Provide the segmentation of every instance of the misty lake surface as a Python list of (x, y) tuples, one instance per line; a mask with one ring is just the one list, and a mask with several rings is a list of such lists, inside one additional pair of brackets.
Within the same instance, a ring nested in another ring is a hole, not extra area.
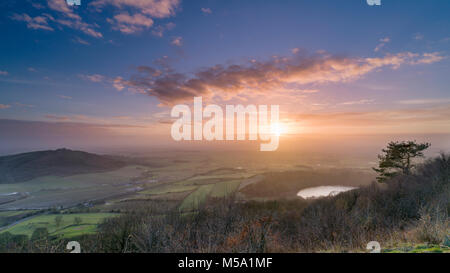
[(17, 192), (14, 192), (10, 193), (0, 193), (0, 196), (10, 196), (20, 194)]
[(342, 192), (344, 192), (352, 190), (357, 188), (358, 187), (340, 186), (317, 186), (319, 187), (315, 187), (307, 188), (302, 190), (297, 193), (297, 196), (301, 197), (305, 199), (313, 198), (317, 198), (329, 196), (334, 196)]

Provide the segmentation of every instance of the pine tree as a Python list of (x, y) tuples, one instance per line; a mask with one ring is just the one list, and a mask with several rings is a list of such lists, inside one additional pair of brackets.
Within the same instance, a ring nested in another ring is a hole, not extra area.
[(372, 168), (379, 174), (376, 178), (378, 182), (383, 182), (390, 178), (395, 176), (401, 174), (409, 175), (415, 166), (413, 159), (419, 157), (423, 157), (423, 151), (430, 147), (430, 143), (421, 143), (419, 144), (414, 141), (404, 141), (400, 142), (390, 142), (387, 147), (388, 148), (382, 150), (383, 154), (378, 156), (379, 160), (379, 168)]

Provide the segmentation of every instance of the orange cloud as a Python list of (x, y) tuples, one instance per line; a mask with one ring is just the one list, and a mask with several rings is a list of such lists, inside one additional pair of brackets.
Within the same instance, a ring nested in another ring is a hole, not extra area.
[(179, 47), (182, 46), (183, 42), (182, 37), (174, 37), (171, 43), (172, 45), (179, 46)]
[(49, 26), (48, 21), (49, 17), (45, 16), (40, 16), (32, 17), (24, 13), (25, 14), (15, 14), (11, 17), (13, 20), (26, 22), (29, 29), (40, 29), (45, 30), (52, 31), (54, 30), (53, 28)]
[[(378, 58), (357, 58), (334, 56), (322, 54), (311, 56), (275, 57), (268, 61), (260, 62), (253, 60), (247, 64), (218, 65), (200, 70), (192, 77), (170, 70), (163, 72), (150, 67), (140, 66), (139, 73), (133, 76), (128, 80), (119, 77), (114, 80), (114, 86), (119, 90), (126, 88), (134, 92), (144, 93), (158, 98), (162, 105), (171, 105), (181, 102), (192, 101), (193, 96), (202, 96), (208, 98), (217, 97), (228, 99), (241, 95), (261, 94), (275, 91), (279, 92), (290, 90), (289, 84), (301, 85), (337, 82), (345, 82), (357, 79), (371, 72), (384, 68), (398, 69), (402, 65), (428, 64), (442, 60), (442, 56), (437, 53), (429, 53), (419, 54), (408, 52), (391, 54)], [(155, 70), (161, 73), (154, 74)]]
[(387, 38), (380, 39), (380, 44), (378, 44), (374, 50), (376, 52), (377, 52), (383, 48), (386, 44), (390, 42), (390, 38), (389, 37), (385, 37)]
[(165, 18), (174, 15), (176, 10), (179, 5), (181, 1), (179, 0), (118, 0), (97, 0), (90, 2), (90, 6), (91, 5), (99, 10), (108, 5), (114, 6), (118, 8), (124, 8), (128, 7), (137, 9), (142, 13), (157, 18)]
[[(180, 0), (104, 0), (94, 0), (89, 5), (94, 7), (99, 13), (106, 6), (113, 6), (119, 10), (119, 13), (112, 18), (108, 18), (106, 21), (113, 25), (113, 29), (121, 32), (127, 34), (138, 32), (148, 28), (152, 27), (154, 22), (152, 18), (167, 18), (174, 15), (181, 2)], [(153, 30), (153, 34), (160, 37), (163, 35), (164, 30), (169, 30), (173, 28), (174, 24), (167, 23), (166, 26), (159, 26)], [(134, 12), (131, 16), (126, 10), (130, 9)]]
[(101, 38), (104, 36), (100, 32), (94, 29), (94, 26), (87, 23), (82, 20), (81, 16), (75, 13), (73, 9), (69, 7), (65, 1), (57, 0), (47, 0), (48, 5), (50, 9), (54, 10), (60, 13), (64, 17), (58, 18), (54, 18), (48, 14), (47, 16), (50, 20), (61, 25), (71, 28), (80, 30), (86, 34), (96, 38)]
[(127, 12), (123, 12), (114, 16), (114, 20), (112, 19), (107, 19), (108, 22), (115, 25), (114, 29), (121, 31), (123, 33), (129, 34), (141, 31), (144, 29), (149, 28), (153, 25), (153, 20), (145, 15), (137, 13), (138, 14), (131, 15)]

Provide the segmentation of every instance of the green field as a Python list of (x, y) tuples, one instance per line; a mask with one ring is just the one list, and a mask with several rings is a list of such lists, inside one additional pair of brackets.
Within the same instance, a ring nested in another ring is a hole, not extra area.
[(214, 185), (213, 189), (211, 190), (210, 197), (219, 198), (227, 196), (232, 193), (236, 191), (238, 189), (241, 182), (239, 181), (232, 181), (228, 182), (223, 182), (215, 184)]
[(180, 211), (189, 211), (197, 209), (201, 203), (203, 203), (207, 198), (211, 192), (215, 185), (213, 184), (208, 184), (210, 185), (205, 185), (201, 186), (195, 191), (186, 197), (183, 201), (179, 207)]
[(222, 182), (213, 184), (209, 184), (200, 186), (183, 200), (179, 208), (182, 211), (188, 211), (195, 210), (210, 197), (217, 198), (224, 197), (230, 194), (238, 189), (240, 181), (231, 181), (227, 182)]
[[(84, 234), (91, 234), (96, 232), (97, 226), (99, 224), (105, 219), (117, 216), (119, 214), (107, 213), (84, 213), (80, 214), (53, 214), (37, 216), (35, 217), (19, 223), (1, 232), (9, 232), (12, 234), (17, 235), (21, 234), (31, 237), (31, 236), (36, 228), (47, 228), (49, 235), (61, 235), (64, 237), (72, 237)], [(62, 216), (61, 223), (57, 226), (55, 219), (58, 216)], [(81, 223), (76, 225), (75, 221), (76, 216), (81, 219)]]
[[(27, 193), (27, 197), (11, 202), (0, 205), (0, 209), (44, 209), (57, 206), (65, 206), (63, 207), (73, 206), (77, 204), (109, 197), (119, 194), (125, 193), (137, 186), (129, 184), (132, 180), (140, 177), (144, 171), (149, 170), (145, 167), (137, 166), (129, 166), (110, 172), (77, 175), (65, 177), (50, 176), (40, 177), (23, 183), (7, 184), (0, 184), (0, 194), (5, 194), (15, 192)], [(137, 181), (142, 184), (147, 183), (143, 177), (142, 182)]]
[(38, 211), (35, 210), (22, 210), (18, 211), (1, 211), (0, 214), (0, 228), (8, 225), (23, 218), (33, 215), (33, 214)]

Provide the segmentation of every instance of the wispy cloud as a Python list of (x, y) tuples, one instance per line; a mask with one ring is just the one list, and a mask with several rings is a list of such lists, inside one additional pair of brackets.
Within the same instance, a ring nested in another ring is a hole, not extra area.
[(303, 89), (298, 91), (300, 91), (300, 92), (308, 94), (317, 93), (320, 91), (317, 89)]
[(123, 12), (114, 16), (113, 19), (107, 19), (108, 22), (113, 25), (113, 29), (118, 30), (123, 33), (129, 34), (142, 31), (142, 30), (150, 28), (153, 24), (153, 20), (149, 17), (145, 15), (139, 13), (131, 15), (127, 12)]
[(77, 36), (78, 37), (76, 37), (71, 41), (84, 45), (89, 45), (91, 44), (87, 41)]
[(209, 8), (201, 8), (201, 11), (205, 14), (212, 14), (212, 10)]
[[(119, 31), (125, 34), (130, 34), (142, 31), (151, 28), (154, 24), (154, 18), (160, 19), (174, 16), (182, 0), (94, 0), (89, 3), (89, 6), (94, 8), (95, 11), (102, 12), (105, 7), (110, 6), (114, 7), (116, 12), (112, 17), (105, 19), (112, 25), (112, 29)], [(26, 22), (28, 28), (33, 29), (38, 29), (50, 31), (54, 31), (55, 29), (65, 27), (79, 30), (85, 34), (97, 38), (103, 38), (103, 34), (98, 30), (99, 25), (95, 23), (87, 23), (77, 12), (77, 6), (68, 6), (65, 0), (46, 0), (46, 6), (39, 4), (32, 5), (37, 9), (42, 10), (46, 8), (57, 13), (42, 13), (41, 15), (33, 17), (25, 13), (21, 14), (15, 14), (11, 17), (13, 20)], [(174, 26), (173, 22), (157, 26), (152, 32), (155, 35), (161, 37), (164, 31), (172, 29)], [(76, 37), (74, 41), (87, 45), (88, 42)]]
[(183, 44), (183, 38), (181, 37), (174, 37), (171, 42), (171, 44), (176, 46), (181, 47)]
[(4, 71), (0, 70), (0, 76), (6, 76), (10, 74), (6, 71)]
[(441, 99), (422, 99), (404, 100), (398, 102), (401, 104), (410, 105), (414, 105), (431, 104), (437, 104), (450, 103), (450, 98), (443, 98)]
[(29, 1), (33, 8), (34, 7), (36, 9), (45, 9), (45, 6), (39, 3), (33, 1)]
[(0, 105), (0, 109), (7, 109), (11, 107), (11, 105), (1, 104)]
[(121, 77), (116, 77), (113, 81), (113, 86), (116, 90), (121, 91), (125, 88), (125, 80)]
[(382, 49), (385, 45), (391, 41), (389, 37), (384, 37), (386, 38), (383, 38), (379, 40), (381, 42), (375, 47), (374, 51), (377, 52)]
[(370, 104), (374, 103), (374, 100), (372, 99), (363, 99), (355, 101), (350, 101), (339, 103), (341, 105), (363, 105)]
[(33, 17), (25, 13), (21, 14), (15, 14), (11, 17), (13, 20), (26, 22), (28, 28), (33, 29), (38, 29), (50, 31), (54, 31), (54, 27), (49, 25), (51, 21), (53, 25), (61, 26), (79, 30), (88, 35), (97, 38), (101, 38), (103, 37), (102, 33), (96, 30), (94, 26), (83, 21), (81, 17), (74, 12), (74, 8), (67, 5), (65, 1), (61, 0), (47, 0), (47, 4), (48, 8), (58, 13), (56, 17), (55, 17), (47, 13), (43, 13), (39, 16)]
[(424, 35), (420, 33), (416, 33), (414, 36), (414, 39), (417, 40), (423, 40), (424, 39)]
[[(180, 0), (128, 0), (124, 1), (120, 0), (96, 0), (88, 4), (95, 8), (98, 12), (102, 11), (105, 6), (112, 6), (119, 10), (119, 13), (106, 20), (113, 25), (113, 29), (126, 34), (136, 33), (149, 28), (153, 26), (154, 22), (153, 18), (159, 18), (157, 19), (166, 18), (175, 15), (177, 9), (181, 2)], [(158, 36), (162, 36), (163, 31), (170, 28), (170, 24), (165, 26), (160, 26), (152, 32)], [(132, 14), (128, 13), (130, 9), (134, 12)]]
[(300, 48), (294, 48), (290, 51), (294, 54), (298, 54), (300, 52)]
[(164, 32), (169, 31), (175, 28), (176, 24), (170, 22), (164, 25), (159, 25), (153, 28), (152, 33), (154, 35), (158, 37), (163, 37), (164, 33)]
[(63, 13), (68, 17), (69, 17), (73, 19), (79, 20), (81, 19), (80, 16), (74, 13), (71, 7), (68, 6), (66, 1), (58, 0), (47, 0), (47, 3), (50, 9)]
[(16, 102), (15, 105), (21, 107), (31, 108), (35, 107), (34, 105), (21, 103), (20, 102)]
[(66, 121), (70, 120), (70, 117), (66, 116), (54, 115), (45, 115), (44, 117), (47, 119), (61, 121)]
[(58, 97), (62, 99), (71, 100), (72, 98), (72, 97), (64, 95), (57, 95)]
[(82, 78), (89, 81), (96, 82), (100, 82), (104, 81), (105, 77), (105, 76), (98, 74), (94, 74), (90, 75), (78, 75)]
[(121, 9), (126, 8), (133, 8), (139, 10), (141, 13), (149, 15), (156, 18), (165, 18), (174, 15), (176, 10), (179, 5), (181, 1), (179, 0), (125, 0), (127, 1), (119, 0), (95, 0), (89, 4), (100, 11), (106, 6), (111, 5)]
[(415, 64), (430, 64), (444, 60), (446, 57), (447, 56), (443, 56), (438, 52), (435, 52), (431, 53), (424, 53), (422, 56), (422, 57), (415, 61)]
[(50, 9), (58, 12), (64, 16), (60, 18), (53, 19), (53, 21), (63, 26), (75, 29), (80, 30), (86, 34), (96, 38), (101, 38), (104, 36), (99, 31), (95, 30), (94, 26), (84, 22), (80, 16), (74, 12), (74, 8), (67, 5), (65, 1), (59, 0), (47, 0), (47, 3)]
[(50, 28), (48, 21), (52, 18), (51, 16), (47, 14), (40, 16), (32, 17), (27, 14), (23, 13), (24, 14), (14, 14), (11, 18), (16, 21), (22, 21), (27, 23), (27, 27), (30, 29), (39, 29), (51, 31), (55, 30), (51, 26)]

